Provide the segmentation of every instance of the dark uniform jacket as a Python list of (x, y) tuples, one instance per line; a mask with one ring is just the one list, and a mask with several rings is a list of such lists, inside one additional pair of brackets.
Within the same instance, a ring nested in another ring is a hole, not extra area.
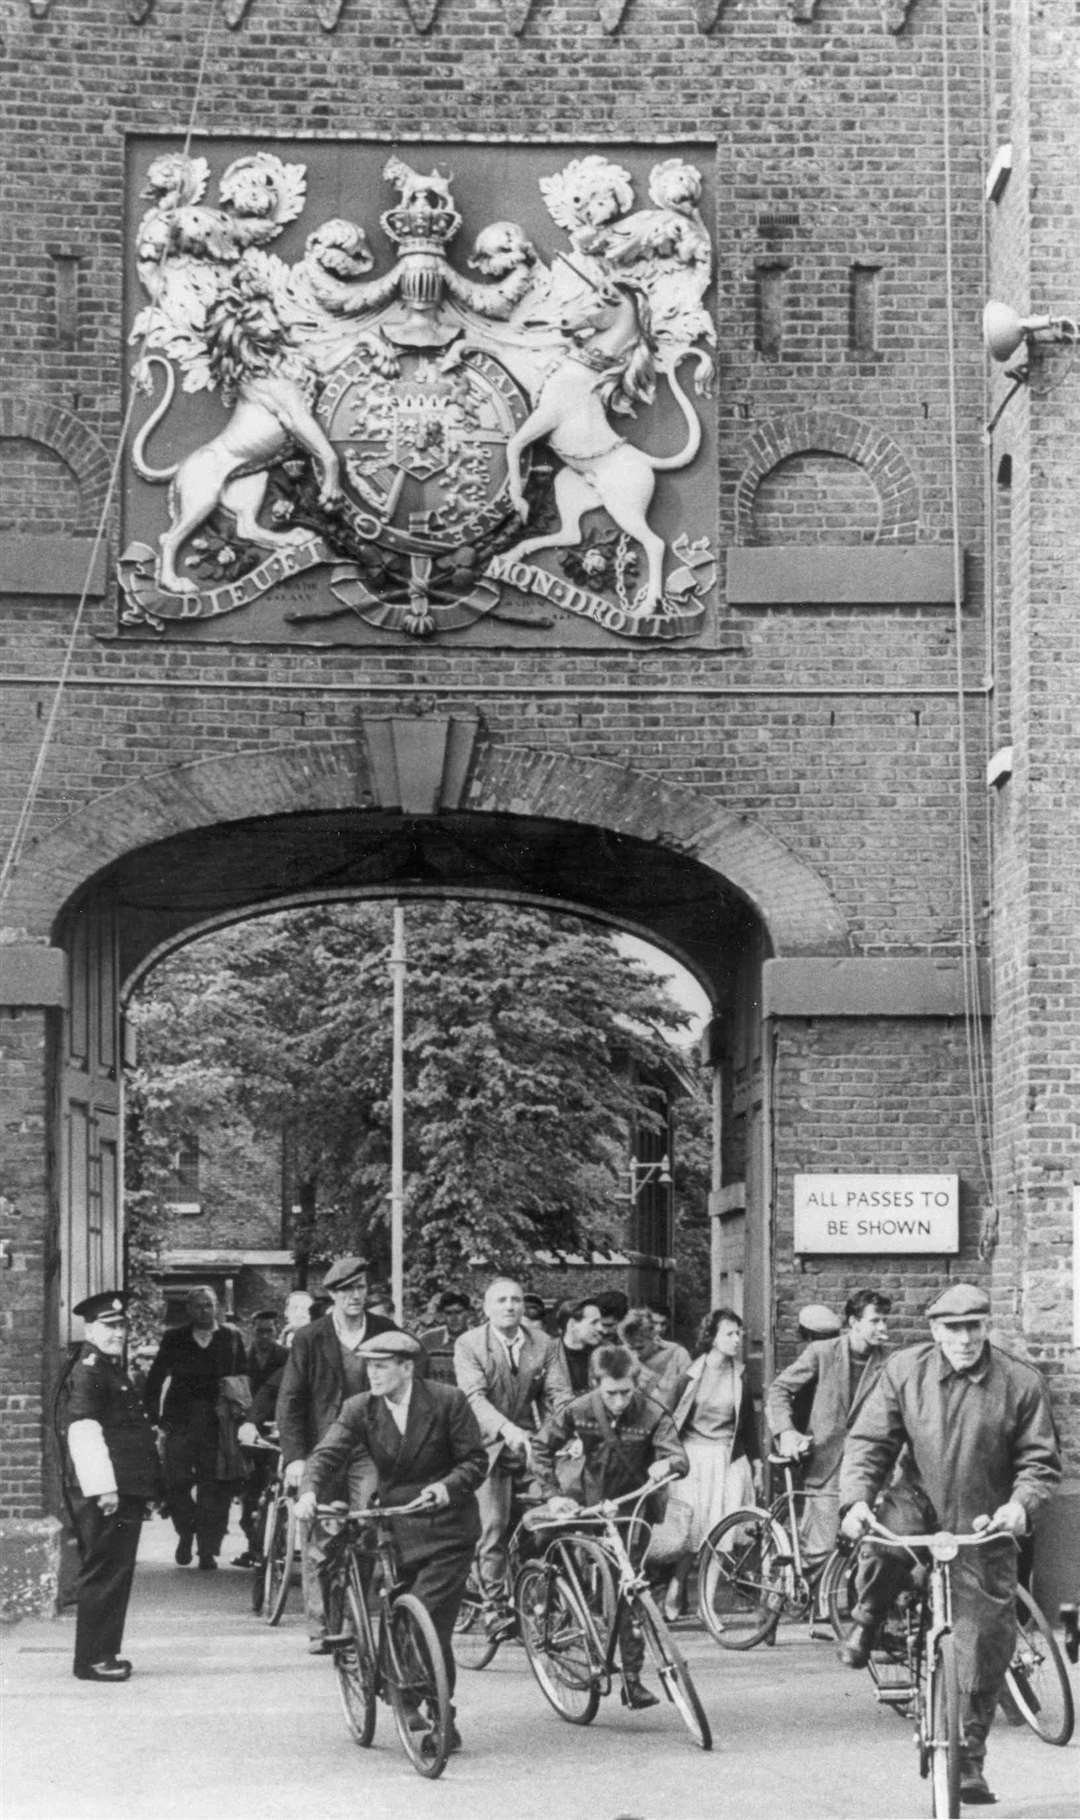
[(589, 1505), (604, 1498), (616, 1498), (643, 1485), (652, 1462), (663, 1459), (676, 1477), (688, 1472), (688, 1457), (669, 1413), (661, 1404), (638, 1390), (620, 1416), (614, 1418), (605, 1408), (598, 1388), (564, 1405), (545, 1422), (534, 1443), (533, 1456), (539, 1488), (545, 1497), (561, 1494), (555, 1468), (555, 1455), (576, 1437), (582, 1445), (582, 1501)]
[[(109, 1461), (103, 1461), (91, 1431), (87, 1445), (77, 1446), (78, 1464), (68, 1448), (66, 1465), (68, 1485), (75, 1495), (91, 1498), (114, 1489), (122, 1496), (151, 1500), (160, 1494), (160, 1466), (154, 1435), (138, 1393), (118, 1363), (106, 1357), (91, 1345), (85, 1343), (67, 1382), (63, 1420), (65, 1435), (69, 1435), (72, 1424), (86, 1422), (97, 1424)], [(114, 1485), (107, 1483), (110, 1468)]]
[(790, 1428), (802, 1429), (798, 1417), (807, 1392), (810, 1396), (808, 1430), (814, 1447), (805, 1467), (803, 1482), (807, 1487), (823, 1487), (837, 1476), (848, 1430), (876, 1382), (887, 1354), (884, 1348), (870, 1348), (852, 1394), (851, 1347), (847, 1333), (809, 1344), (769, 1387), (765, 1406), (766, 1424), (774, 1436)]
[(839, 1488), (842, 1510), (857, 1501), (873, 1502), (906, 1441), (908, 1445), (900, 1476), (929, 1500), (940, 1526), (958, 1533), (970, 1532), (975, 1516), (992, 1514), (1003, 1503), (1016, 1500), (1030, 1515), (1051, 1496), (1060, 1476), (1060, 1458), (1045, 1383), (1035, 1368), (988, 1343), (975, 1370), (957, 1374), (933, 1340), (891, 1355), (853, 1423), (844, 1451)]
[(400, 1521), (393, 1534), (405, 1563), (447, 1547), (472, 1550), (481, 1533), (475, 1490), (486, 1476), (488, 1464), (478, 1425), (464, 1394), (458, 1388), (414, 1379), (404, 1435), (399, 1430), (383, 1399), (367, 1392), (349, 1398), (308, 1457), (301, 1489), (322, 1496), (340, 1482), (350, 1464), (364, 1479), (375, 1473), (380, 1504), (394, 1506), (410, 1502), (424, 1487), (440, 1480), (447, 1486), (449, 1506)]
[[(337, 1417), (345, 1398), (346, 1386), (340, 1346), (331, 1313), (296, 1332), (283, 1371), (277, 1404), (277, 1418), (284, 1465), (306, 1457)], [(397, 1325), (391, 1318), (370, 1313), (366, 1318), (366, 1337), (370, 1338), (384, 1331), (395, 1330)]]

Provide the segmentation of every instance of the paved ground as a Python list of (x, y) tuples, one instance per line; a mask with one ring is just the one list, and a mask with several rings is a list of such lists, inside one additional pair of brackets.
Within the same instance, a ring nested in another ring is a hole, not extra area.
[[(268, 1820), (309, 1813), (321, 1820), (489, 1820), (866, 1820), (904, 1820), (929, 1813), (928, 1790), (918, 1777), (909, 1725), (872, 1703), (868, 1679), (840, 1668), (828, 1643), (811, 1641), (804, 1627), (786, 1628), (776, 1648), (726, 1656), (696, 1627), (678, 1631), (712, 1723), (717, 1746), (709, 1756), (695, 1749), (670, 1706), (633, 1717), (609, 1699), (588, 1729), (566, 1726), (546, 1706), (517, 1647), (504, 1648), (487, 1671), (460, 1676), (457, 1704), (467, 1747), (435, 1784), (417, 1778), (400, 1753), (388, 1711), (381, 1707), (374, 1748), (361, 1752), (344, 1732), (330, 1663), (306, 1656), (296, 1595), (280, 1629), (271, 1630), (250, 1615), (246, 1574), (225, 1568), (212, 1576), (172, 1565), (172, 1534), (159, 1519), (147, 1527), (125, 1643), (137, 1673), (121, 1688), (78, 1683), (70, 1675), (73, 1618), (15, 1625), (2, 1634), (3, 1820)], [(1001, 1723), (993, 1735), (990, 1766), (999, 1820), (1080, 1820), (1080, 1744), (1057, 1750)], [(226, 1544), (226, 1559), (243, 1545), (235, 1536)]]

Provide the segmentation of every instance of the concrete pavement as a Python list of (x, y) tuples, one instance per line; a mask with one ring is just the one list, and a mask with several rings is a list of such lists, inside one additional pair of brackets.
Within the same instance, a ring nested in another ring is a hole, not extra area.
[[(504, 1647), (488, 1670), (459, 1676), (458, 1709), (466, 1746), (437, 1783), (423, 1782), (403, 1759), (388, 1710), (380, 1706), (374, 1748), (360, 1751), (345, 1733), (330, 1662), (306, 1656), (297, 1588), (280, 1629), (272, 1630), (250, 1614), (247, 1574), (225, 1566), (213, 1575), (174, 1567), (172, 1530), (156, 1519), (146, 1529), (124, 1647), (137, 1671), (125, 1686), (77, 1683), (70, 1674), (74, 1617), (20, 1623), (2, 1633), (2, 1820), (261, 1820), (308, 1812), (322, 1820), (357, 1820), (357, 1812), (403, 1820), (714, 1820), (905, 1820), (930, 1813), (928, 1787), (918, 1776), (910, 1725), (874, 1705), (867, 1677), (841, 1669), (829, 1644), (811, 1641), (804, 1626), (785, 1627), (776, 1648), (725, 1655), (695, 1626), (677, 1631), (714, 1729), (714, 1752), (697, 1751), (670, 1705), (632, 1716), (609, 1698), (590, 1728), (569, 1727), (546, 1706), (518, 1646)], [(992, 1736), (989, 1769), (998, 1820), (1080, 1820), (1080, 1744), (1056, 1750), (1000, 1721)], [(235, 1531), (226, 1544), (224, 1560), (244, 1546)]]

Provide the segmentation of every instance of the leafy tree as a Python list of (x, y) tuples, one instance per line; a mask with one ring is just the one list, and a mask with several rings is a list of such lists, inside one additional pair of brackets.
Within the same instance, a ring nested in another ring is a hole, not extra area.
[[(618, 1242), (624, 1212), (616, 1198), (630, 1120), (656, 1121), (656, 1107), (632, 1076), (655, 1077), (688, 1018), (662, 980), (596, 928), (538, 911), (462, 901), (408, 906), (405, 1041), (405, 1217), (407, 1278), (421, 1297), (478, 1258), (522, 1268), (536, 1245)], [(283, 1132), (304, 1216), (292, 1236), (299, 1255), (362, 1247), (382, 1273), (388, 1271), (392, 1039), (389, 905), (333, 905), (267, 917), (202, 939), (158, 967), (130, 1013), (139, 1033), (140, 1061), (131, 1085), (140, 1116), (130, 1162), (162, 1200), (162, 1155), (171, 1155), (183, 1132), (248, 1130), (276, 1155)]]

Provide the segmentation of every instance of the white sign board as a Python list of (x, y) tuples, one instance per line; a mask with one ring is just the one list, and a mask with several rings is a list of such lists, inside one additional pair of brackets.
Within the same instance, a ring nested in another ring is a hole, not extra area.
[(849, 1175), (801, 1174), (794, 1176), (794, 1253), (955, 1253), (959, 1250), (958, 1176), (954, 1174), (932, 1175)]

